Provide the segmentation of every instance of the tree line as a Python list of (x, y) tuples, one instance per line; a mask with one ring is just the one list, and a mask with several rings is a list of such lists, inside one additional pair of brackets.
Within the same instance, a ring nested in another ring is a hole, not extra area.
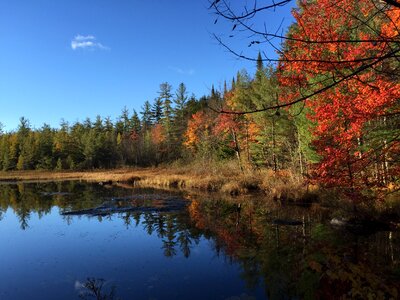
[(165, 82), (160, 85), (159, 96), (151, 103), (147, 100), (139, 113), (135, 111), (131, 112), (125, 107), (115, 122), (109, 117), (103, 118), (99, 115), (93, 120), (88, 118), (82, 122), (76, 122), (72, 124), (62, 120), (58, 129), (52, 128), (47, 124), (38, 129), (31, 128), (28, 118), (21, 117), (17, 130), (10, 132), (2, 132), (0, 138), (0, 169), (5, 171), (12, 170), (31, 170), (35, 169), (54, 170), (77, 170), (99, 168), (112, 168), (126, 166), (147, 166), (175, 160), (181, 156), (182, 140), (186, 126), (187, 119), (192, 113), (206, 106), (207, 97), (196, 99), (194, 95), (189, 97), (185, 84), (181, 83), (174, 94), (171, 85)]
[(171, 85), (166, 82), (160, 85), (159, 95), (152, 103), (145, 101), (139, 113), (130, 111), (125, 107), (116, 121), (98, 116), (93, 120), (88, 118), (84, 121), (71, 124), (63, 120), (57, 130), (45, 124), (39, 129), (31, 128), (28, 120), (22, 116), (18, 127), (14, 132), (3, 133), (0, 137), (0, 168), (5, 171), (12, 170), (80, 170), (98, 168), (111, 168), (129, 166), (156, 166), (162, 163), (168, 163), (179, 159), (188, 160), (199, 159), (212, 160), (235, 159), (240, 170), (267, 167), (276, 171), (290, 168), (295, 169), (300, 165), (306, 169), (305, 157), (299, 160), (299, 149), (298, 135), (294, 120), (286, 110), (271, 116), (264, 112), (253, 116), (233, 116), (217, 113), (208, 107), (228, 107), (243, 108), (247, 105), (266, 103), (269, 91), (278, 89), (275, 71), (271, 66), (264, 67), (261, 57), (257, 63), (257, 69), (254, 76), (250, 76), (246, 70), (239, 71), (229, 86), (225, 81), (223, 91), (216, 90), (213, 86), (209, 94), (198, 99), (193, 95), (189, 97), (185, 84), (181, 83), (173, 94)]

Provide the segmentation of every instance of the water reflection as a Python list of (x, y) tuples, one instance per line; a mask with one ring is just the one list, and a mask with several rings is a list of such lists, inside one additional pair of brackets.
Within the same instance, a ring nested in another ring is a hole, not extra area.
[[(39, 219), (46, 215), (51, 213), (52, 207), (58, 207), (61, 212), (68, 211), (88, 210), (103, 203), (105, 199), (125, 198), (132, 195), (129, 191), (118, 189), (105, 189), (100, 187), (95, 184), (84, 184), (77, 182), (60, 182), (58, 183), (34, 184), (14, 184), (0, 185), (0, 217), (8, 208), (12, 208), (19, 221), (20, 227), (23, 231), (29, 229), (29, 220), (32, 213), (37, 215)], [(104, 216), (100, 215), (95, 217), (100, 223), (104, 220), (111, 220), (115, 216), (123, 220), (128, 230), (130, 226), (139, 227), (142, 218), (142, 224), (147, 233), (151, 236), (154, 232), (162, 241), (163, 245), (163, 252), (166, 257), (174, 257), (177, 253), (177, 249), (180, 249), (186, 259), (190, 256), (190, 249), (192, 245), (198, 244), (201, 233), (196, 227), (192, 226), (188, 215), (184, 212), (143, 212), (139, 211), (129, 212), (116, 215), (109, 214)], [(152, 189), (142, 189), (137, 192), (140, 196), (146, 193), (150, 199), (154, 195), (160, 196), (160, 192)], [(61, 215), (68, 225), (73, 221), (73, 215)], [(165, 191), (161, 191), (161, 193), (168, 193)]]
[(111, 288), (107, 288), (106, 284), (106, 280), (99, 278), (88, 278), (83, 284), (78, 281), (75, 282), (75, 289), (78, 291), (80, 299), (87, 300), (93, 299), (98, 300), (116, 300), (120, 299), (116, 297), (116, 286), (111, 284)]
[[(161, 243), (161, 251), (168, 260), (180, 256), (188, 261), (204, 239), (210, 242), (212, 252), (215, 257), (222, 258), (229, 264), (239, 266), (240, 277), (250, 291), (263, 288), (265, 297), (272, 299), (329, 299), (352, 298), (398, 298), (400, 269), (400, 239), (399, 232), (380, 232), (367, 236), (361, 236), (338, 230), (329, 225), (331, 211), (316, 205), (308, 207), (283, 207), (274, 202), (268, 203), (262, 198), (227, 200), (193, 198), (188, 207), (181, 211), (133, 211), (96, 217), (66, 215), (60, 216), (68, 226), (81, 219), (94, 219), (101, 223), (107, 221), (122, 220), (126, 229), (142, 228), (148, 236), (155, 236)], [(0, 222), (10, 208), (17, 217), (20, 228), (25, 231), (29, 231), (30, 218), (36, 215), (39, 219), (54, 212), (54, 208), (58, 208), (60, 212), (86, 210), (101, 205), (105, 200), (119, 197), (123, 198), (146, 194), (148, 199), (163, 192), (152, 190), (127, 190), (115, 188), (106, 189), (97, 185), (70, 182), (62, 183), (0, 185)], [(89, 278), (83, 283), (79, 283), (78, 295), (83, 299), (116, 299), (116, 286), (102, 279)], [(165, 288), (180, 289), (176, 285)], [(206, 271), (213, 272), (212, 264)], [(209, 298), (222, 299), (215, 295)]]
[(326, 224), (329, 217), (329, 211), (318, 206), (307, 209), (296, 207), (281, 207), (270, 203), (269, 211), (265, 211), (265, 206), (259, 203), (250, 202), (241, 210), (238, 223), (238, 213), (232, 213), (236, 207), (229, 202), (217, 201), (193, 201), (189, 208), (191, 219), (195, 221), (196, 227), (212, 234), (216, 253), (222, 253), (240, 264), (243, 278), (250, 287), (256, 287), (262, 279), (266, 288), (266, 294), (270, 299), (301, 298), (340, 299), (344, 297), (365, 299), (388, 298), (398, 298), (399, 286), (400, 249), (398, 232), (380, 232), (370, 236), (360, 236), (337, 230)]

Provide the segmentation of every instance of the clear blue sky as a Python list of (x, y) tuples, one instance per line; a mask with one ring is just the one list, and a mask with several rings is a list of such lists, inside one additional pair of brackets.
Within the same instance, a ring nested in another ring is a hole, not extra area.
[[(45, 122), (56, 128), (62, 118), (71, 122), (98, 115), (111, 117), (115, 120), (125, 105), (130, 110), (140, 111), (145, 100), (154, 101), (161, 82), (168, 81), (175, 89), (181, 81), (186, 84), (188, 91), (199, 97), (209, 92), (213, 83), (217, 88), (222, 86), (225, 79), (229, 82), (239, 69), (246, 68), (249, 72), (254, 72), (254, 63), (239, 61), (220, 46), (211, 36), (212, 32), (227, 34), (232, 26), (221, 21), (214, 25), (215, 16), (208, 10), (208, 0), (123, 0), (119, 1), (101, 0), (0, 0), (0, 121), (7, 131), (15, 129), (21, 116), (27, 117), (33, 127), (39, 128)], [(277, 26), (284, 16), (287, 25), (290, 19), (289, 7), (279, 13), (265, 20), (270, 26)], [(242, 40), (238, 39), (232, 42), (232, 47), (243, 48)]]

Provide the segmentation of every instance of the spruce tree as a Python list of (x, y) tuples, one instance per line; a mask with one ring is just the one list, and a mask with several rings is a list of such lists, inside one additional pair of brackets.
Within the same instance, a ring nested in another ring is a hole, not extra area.
[(174, 110), (176, 119), (178, 119), (180, 123), (183, 119), (186, 106), (186, 103), (188, 99), (186, 87), (184, 83), (180, 83), (180, 84), (176, 92), (174, 100), (175, 108)]
[(141, 118), (143, 129), (145, 130), (149, 129), (152, 124), (152, 107), (149, 101), (145, 101), (144, 105), (142, 107), (142, 111), (139, 113), (143, 116)]
[(174, 142), (173, 139), (173, 123), (172, 125), (173, 120), (172, 97), (172, 92), (171, 94), (172, 87), (169, 83), (165, 82), (160, 85), (159, 98), (163, 104), (163, 115), (161, 121), (163, 127), (166, 135), (166, 144), (167, 156), (169, 160), (173, 155), (172, 150), (172, 146)]
[(263, 62), (263, 60), (260, 52), (259, 51), (257, 59), (257, 63), (256, 68), (257, 66), (257, 71), (262, 71), (264, 67)]
[(164, 126), (167, 130), (168, 132), (168, 127), (170, 127), (173, 116), (172, 105), (172, 87), (169, 83), (165, 82), (161, 84), (160, 83), (159, 99), (161, 100), (162, 104), (162, 110), (163, 114), (162, 117), (162, 122)]
[(119, 118), (119, 120), (122, 124), (122, 131), (123, 133), (127, 133), (129, 132), (131, 128), (130, 127), (130, 122), (129, 111), (125, 105), (124, 108), (122, 110), (121, 114)]
[(137, 112), (134, 110), (130, 121), (131, 125), (132, 129), (131, 127), (132, 132), (139, 133), (141, 129), (141, 123)]
[(155, 99), (151, 108), (151, 118), (152, 124), (158, 124), (163, 117), (163, 103), (162, 98), (159, 97)]
[(184, 83), (180, 83), (176, 92), (174, 100), (175, 105), (174, 114), (174, 122), (173, 131), (174, 139), (176, 143), (176, 147), (180, 148), (182, 144), (183, 140), (183, 136), (186, 129), (186, 125), (187, 121), (185, 118), (188, 98), (187, 93), (186, 87)]

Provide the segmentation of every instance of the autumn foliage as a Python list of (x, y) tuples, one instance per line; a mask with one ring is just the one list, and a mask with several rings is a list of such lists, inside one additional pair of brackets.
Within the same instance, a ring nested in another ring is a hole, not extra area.
[(382, 187), (398, 179), (399, 171), (398, 165), (399, 151), (398, 121), (400, 92), (400, 84), (398, 74), (399, 63), (395, 54), (399, 53), (400, 8), (385, 8), (382, 3), (367, 0), (361, 1), (342, 1), (324, 0), (310, 2), (302, 1), (298, 10), (293, 11), (297, 23), (292, 26), (283, 56), (284, 60), (279, 67), (279, 79), (283, 89), (281, 100), (285, 104), (300, 99), (302, 95), (320, 91), (306, 101), (305, 106), (309, 109), (307, 117), (316, 124), (311, 130), (313, 135), (313, 144), (321, 159), (314, 167), (314, 177), (318, 182), (332, 186), (345, 188), (346, 192), (353, 195), (366, 187)]
[[(211, 100), (219, 95), (220, 101), (209, 101), (223, 113), (217, 114), (207, 110), (196, 113), (188, 123), (185, 145), (194, 153), (206, 136), (213, 138), (214, 148), (222, 158), (229, 157), (237, 159), (239, 169), (267, 167), (278, 173), (283, 169), (288, 174), (301, 174), (307, 181), (342, 192), (355, 202), (372, 197), (384, 197), (386, 193), (399, 189), (400, 129), (399, 110), (400, 106), (399, 47), (400, 9), (385, 2), (365, 0), (360, 1), (348, 0), (340, 1), (322, 0), (318, 1), (300, 1), (293, 13), (296, 22), (291, 25), (285, 38), (278, 65), (265, 66), (259, 53), (256, 72), (253, 78), (245, 71), (239, 72), (228, 90), (225, 83), (224, 92), (218, 95), (212, 90)], [(244, 25), (240, 15), (229, 15), (236, 25)], [(219, 10), (216, 14), (226, 17), (227, 11)], [(247, 27), (243, 27), (255, 35), (260, 34)], [(223, 7), (229, 5), (224, 1)], [(214, 3), (216, 8), (221, 4)]]

